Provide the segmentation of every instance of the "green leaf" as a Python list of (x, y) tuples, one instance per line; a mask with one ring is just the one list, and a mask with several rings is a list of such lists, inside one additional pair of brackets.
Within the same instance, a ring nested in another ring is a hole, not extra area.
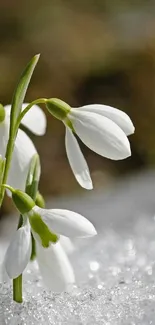
[(11, 121), (10, 131), (13, 132), (14, 127), (17, 119), (21, 111), (23, 102), (25, 97), (28, 86), (32, 76), (34, 70), (37, 63), (39, 59), (40, 55), (37, 55), (33, 57), (26, 67), (22, 74), (20, 78), (13, 96), (12, 102), (11, 113), (10, 121)]

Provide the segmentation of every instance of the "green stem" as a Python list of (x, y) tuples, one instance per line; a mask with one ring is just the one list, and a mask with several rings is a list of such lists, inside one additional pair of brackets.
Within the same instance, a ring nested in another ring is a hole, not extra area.
[[(19, 303), (22, 303), (23, 299), (22, 298), (22, 274), (20, 274), (17, 278), (13, 279), (13, 300)], [(17, 228), (18, 230), (22, 225), (23, 223), (23, 219), (21, 214), (20, 216)]]
[[(6, 159), (5, 162), (4, 174), (3, 175), (2, 184), (5, 184), (7, 180), (9, 170), (11, 162), (12, 154), (14, 146), (14, 137), (11, 135), (10, 134), (9, 140), (7, 146), (5, 158)], [(0, 194), (0, 206), (1, 208), (2, 202), (4, 197), (5, 189), (4, 187), (1, 187)]]
[(41, 99), (38, 99), (32, 102), (27, 106), (26, 107), (21, 113), (18, 118), (17, 121), (16, 125), (16, 129), (18, 129), (21, 122), (26, 113), (30, 110), (31, 107), (37, 104), (45, 104), (47, 99), (43, 98), (39, 98)]
[(22, 298), (22, 274), (17, 277), (18, 278), (13, 279), (13, 300), (18, 303), (22, 303), (23, 299)]
[(4, 160), (0, 159), (0, 187), (2, 185), (3, 175), (4, 175), (5, 163), (5, 158)]

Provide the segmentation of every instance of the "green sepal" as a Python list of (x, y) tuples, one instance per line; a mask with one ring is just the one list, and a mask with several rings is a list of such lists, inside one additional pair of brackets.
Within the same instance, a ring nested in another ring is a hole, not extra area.
[(39, 59), (40, 55), (35, 55), (30, 61), (24, 70), (20, 78), (13, 96), (11, 109), (10, 124), (11, 133), (12, 133), (18, 117), (21, 111), (23, 102), (25, 97), (28, 86), (32, 76), (34, 70), (37, 63)]
[(58, 240), (59, 239), (57, 235), (51, 232), (44, 222), (42, 220), (39, 214), (32, 212), (29, 216), (29, 221), (33, 230), (39, 237), (41, 241), (42, 246), (46, 248), (49, 247), (50, 243), (56, 243)]
[(46, 100), (46, 106), (48, 110), (53, 116), (62, 121), (66, 119), (67, 116), (71, 109), (71, 108), (68, 104), (61, 100), (56, 98), (51, 98)]
[(1, 103), (0, 106), (0, 123), (4, 121), (5, 119), (5, 110), (3, 105)]
[(16, 207), (22, 215), (27, 213), (30, 212), (35, 205), (35, 203), (31, 197), (27, 194), (20, 190), (14, 190), (12, 193), (12, 199)]

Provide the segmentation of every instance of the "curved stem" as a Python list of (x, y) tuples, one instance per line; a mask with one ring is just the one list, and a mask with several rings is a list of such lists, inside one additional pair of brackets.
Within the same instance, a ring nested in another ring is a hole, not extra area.
[(18, 129), (21, 122), (26, 113), (30, 110), (31, 107), (37, 104), (45, 104), (45, 103), (47, 99), (43, 98), (39, 98), (41, 99), (38, 99), (32, 102), (27, 106), (26, 107), (20, 114), (17, 120), (15, 129), (17, 130)]

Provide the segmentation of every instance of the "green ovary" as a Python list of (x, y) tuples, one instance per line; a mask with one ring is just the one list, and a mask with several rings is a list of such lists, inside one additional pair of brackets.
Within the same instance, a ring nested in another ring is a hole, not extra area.
[(68, 104), (61, 100), (56, 98), (53, 98), (46, 100), (46, 106), (48, 110), (53, 116), (62, 121), (66, 118), (71, 109), (71, 108)]

